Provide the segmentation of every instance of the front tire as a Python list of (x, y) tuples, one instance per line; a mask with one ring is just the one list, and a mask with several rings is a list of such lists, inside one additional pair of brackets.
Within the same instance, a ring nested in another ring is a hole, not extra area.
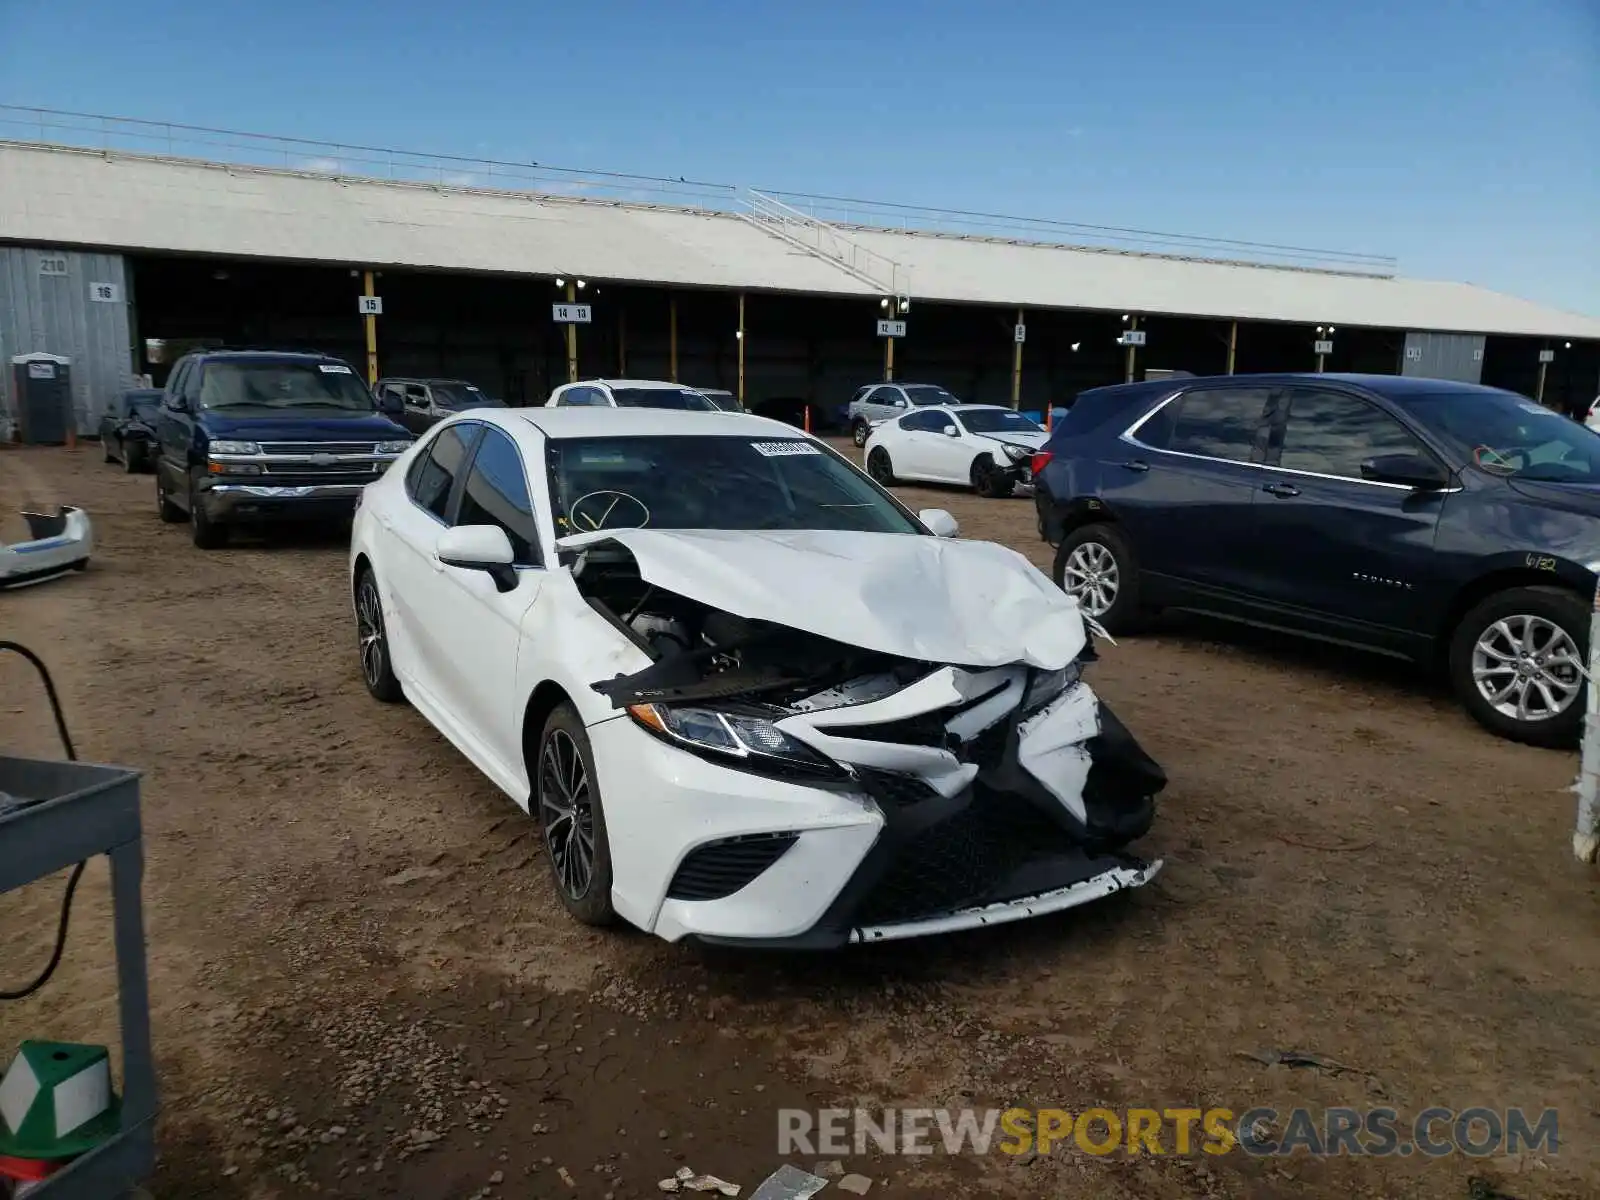
[(889, 487), (895, 485), (897, 481), (893, 472), (892, 463), (888, 453), (882, 446), (873, 449), (868, 456), (866, 465), (869, 476), (882, 487)]
[(859, 448), (864, 447), (870, 435), (870, 427), (865, 420), (858, 418), (852, 423), (852, 440), (855, 447)]
[(191, 487), (190, 496), (190, 516), (192, 542), (197, 548), (206, 550), (223, 548), (229, 540), (229, 530), (226, 525), (214, 521), (207, 516), (200, 501), (199, 493)]
[(125, 473), (130, 474), (138, 473), (143, 466), (144, 454), (142, 444), (138, 442), (129, 443), (125, 441), (122, 447), (122, 459)]
[(982, 454), (975, 459), (970, 471), (969, 479), (974, 490), (980, 497), (995, 498), (1008, 498), (1014, 493), (1015, 483), (996, 464), (990, 454)]
[(1514, 587), (1487, 597), (1464, 616), (1451, 639), (1449, 668), (1452, 686), (1469, 713), (1486, 729), (1510, 740), (1546, 747), (1569, 747), (1577, 743), (1586, 708), (1584, 671), (1588, 650), (1589, 609), (1576, 594), (1555, 586)]
[(1073, 531), (1059, 544), (1052, 575), (1058, 586), (1077, 599), (1085, 614), (1095, 619), (1110, 634), (1130, 633), (1138, 627), (1140, 615), (1138, 570), (1131, 546), (1118, 528), (1109, 524), (1092, 524)]
[(613, 923), (616, 915), (611, 898), (613, 875), (605, 818), (590, 743), (580, 718), (570, 704), (562, 703), (551, 713), (541, 734), (533, 781), (533, 806), (558, 894), (569, 914), (586, 925), (601, 926)]
[(395, 703), (404, 699), (403, 690), (393, 670), (392, 658), (383, 617), (381, 597), (374, 573), (369, 569), (364, 569), (358, 578), (355, 599), (359, 651), (364, 683), (373, 698), (386, 703)]

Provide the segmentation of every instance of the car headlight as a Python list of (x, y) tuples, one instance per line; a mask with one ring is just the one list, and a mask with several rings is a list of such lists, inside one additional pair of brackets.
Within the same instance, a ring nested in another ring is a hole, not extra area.
[(1031, 457), (1032, 452), (1030, 449), (1011, 444), (1004, 444), (1004, 451), (1008, 458), (1013, 462), (1019, 462)]
[(245, 455), (254, 455), (262, 453), (259, 443), (252, 441), (220, 440), (213, 440), (209, 447), (209, 453), (214, 454)]
[(1035, 673), (1030, 682), (1021, 707), (1024, 712), (1030, 712), (1042, 707), (1079, 682), (1081, 674), (1080, 664), (1076, 661), (1057, 671)]
[(844, 776), (843, 768), (789, 735), (764, 718), (703, 707), (639, 704), (627, 706), (627, 713), (638, 725), (664, 740), (727, 765), (781, 774), (794, 773), (818, 776)]
[(385, 441), (378, 443), (375, 448), (375, 453), (382, 455), (396, 455), (401, 454), (408, 450), (414, 442), (409, 439)]

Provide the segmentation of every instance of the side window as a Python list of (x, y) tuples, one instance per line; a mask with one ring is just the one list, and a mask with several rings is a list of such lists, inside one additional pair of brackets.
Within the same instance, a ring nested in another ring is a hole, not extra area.
[(404, 386), (404, 402), (407, 407), (423, 409), (428, 408), (429, 400), (427, 389), (421, 385), (409, 384)]
[(407, 486), (413, 500), (442, 521), (448, 520), (448, 506), (456, 479), (460, 473), (477, 428), (469, 424), (448, 426), (434, 439), (426, 452), (408, 473)]
[(521, 454), (512, 439), (498, 429), (486, 427), (468, 477), (456, 521), (456, 525), (497, 525), (506, 531), (513, 547), (516, 565), (538, 566), (536, 525)]
[(1133, 435), (1140, 441), (1155, 448), (1215, 459), (1242, 462), (1252, 461), (1265, 407), (1271, 392), (1258, 388), (1217, 388), (1187, 392), (1168, 403)]
[(916, 411), (900, 419), (900, 424), (903, 429), (924, 432), (939, 432), (952, 418), (943, 412), (923, 411)]
[(593, 398), (593, 389), (585, 387), (570, 387), (561, 393), (557, 406), (591, 406), (596, 402)]
[(1291, 393), (1279, 464), (1282, 468), (1360, 480), (1360, 462), (1385, 454), (1428, 454), (1419, 443), (1396, 419), (1368, 402), (1349, 394), (1295, 388)]
[(897, 389), (892, 387), (880, 385), (872, 390), (865, 398), (866, 403), (888, 406), (894, 406), (896, 401), (902, 398)]
[(179, 398), (183, 395), (184, 379), (192, 364), (190, 360), (182, 360), (174, 368), (173, 373), (168, 382), (168, 395), (173, 398)]

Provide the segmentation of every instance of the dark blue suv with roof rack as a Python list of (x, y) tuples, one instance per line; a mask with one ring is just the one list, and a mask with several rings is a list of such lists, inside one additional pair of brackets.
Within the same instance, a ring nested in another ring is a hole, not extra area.
[(382, 410), (349, 363), (316, 353), (209, 350), (188, 355), (175, 364), (166, 385), (156, 426), (155, 469), (158, 511), (164, 522), (190, 522), (194, 545), (208, 549), (224, 545), (233, 526), (285, 520), (320, 521), (350, 519), (363, 486), (375, 480), (412, 444), (411, 434)]
[(1449, 381), (1388, 376), (1289, 374), (1165, 380), (1092, 389), (1061, 417), (1033, 466), (1039, 532), (1055, 549), (1054, 578), (1114, 634), (1160, 608), (1197, 611), (1441, 666), (1470, 714), (1499, 735), (1536, 744), (1570, 745), (1582, 724), (1591, 603), (1600, 566), (1600, 435), (1513, 392)]

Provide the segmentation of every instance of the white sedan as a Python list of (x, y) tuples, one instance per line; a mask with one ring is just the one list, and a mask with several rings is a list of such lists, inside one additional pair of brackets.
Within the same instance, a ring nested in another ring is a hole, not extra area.
[(1058, 911), (1148, 881), (1159, 868), (1122, 850), (1149, 827), (1164, 774), (1078, 677), (1093, 652), (1077, 605), (1020, 555), (997, 544), (952, 540), (956, 522), (940, 509), (914, 515), (826, 445), (783, 424), (743, 414), (541, 408), (471, 411), (437, 425), (362, 495), (352, 534), (350, 582), (364, 683), (380, 701), (408, 700), (487, 777), (538, 820), (558, 894), (573, 918), (598, 925), (619, 917), (659, 936), (751, 945), (829, 946), (942, 932)]
[(1018, 484), (1031, 484), (1031, 458), (1048, 441), (1049, 433), (1035, 422), (1010, 409), (989, 405), (947, 405), (919, 408), (874, 426), (865, 443), (866, 470), (885, 487), (899, 480), (970, 485), (980, 496), (1009, 497)]

